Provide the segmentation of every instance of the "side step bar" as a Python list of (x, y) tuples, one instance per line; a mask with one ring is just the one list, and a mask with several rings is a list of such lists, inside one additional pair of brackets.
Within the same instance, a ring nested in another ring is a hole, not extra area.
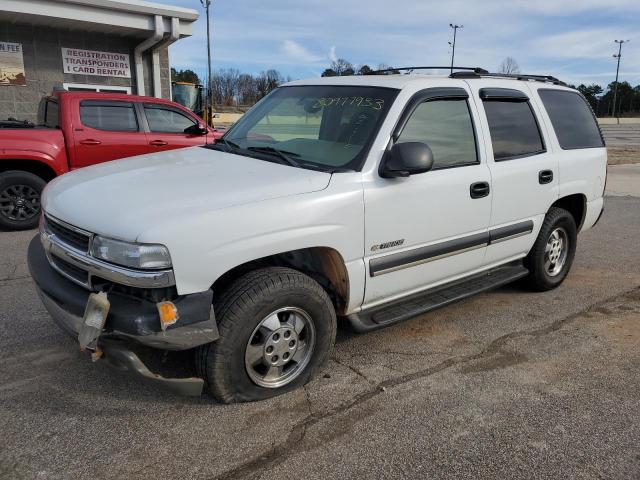
[(389, 326), (488, 290), (496, 288), (512, 282), (526, 276), (529, 272), (523, 265), (521, 261), (517, 261), (462, 279), (451, 282), (426, 291), (403, 298), (390, 303), (347, 316), (348, 321), (356, 332), (365, 332)]

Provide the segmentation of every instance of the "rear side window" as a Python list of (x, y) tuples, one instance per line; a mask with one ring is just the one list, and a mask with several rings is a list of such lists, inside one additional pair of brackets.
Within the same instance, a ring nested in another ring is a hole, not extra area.
[(44, 116), (42, 124), (50, 128), (59, 128), (59, 106), (57, 101), (47, 99), (44, 105)]
[(109, 131), (138, 131), (138, 125), (134, 108), (134, 104), (130, 102), (125, 102), (111, 101), (107, 102), (101, 101), (81, 101), (80, 110), (81, 121), (83, 125), (100, 130)]
[(485, 99), (483, 103), (489, 125), (495, 160), (499, 161), (525, 157), (538, 154), (546, 151), (535, 116), (528, 101), (505, 99)]
[(434, 169), (454, 167), (478, 163), (474, 130), (467, 100), (455, 99), (449, 100), (433, 100), (424, 102), (417, 107), (408, 120), (396, 143), (415, 142), (422, 142), (428, 144), (433, 152), (434, 162)]
[(583, 97), (577, 93), (559, 90), (540, 89), (538, 92), (548, 113), (560, 145), (562, 149), (574, 149), (604, 147), (601, 134), (591, 109)]
[(170, 109), (148, 104), (144, 104), (144, 110), (149, 126), (150, 132), (169, 133), (184, 133), (184, 130), (197, 124), (195, 120), (180, 112)]

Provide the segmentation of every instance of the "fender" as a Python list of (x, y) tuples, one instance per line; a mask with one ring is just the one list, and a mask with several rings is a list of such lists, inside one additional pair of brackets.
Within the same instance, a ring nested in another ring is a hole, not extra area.
[[(19, 162), (23, 160), (28, 161), (34, 161), (47, 167), (52, 170), (57, 177), (69, 171), (66, 160), (66, 154), (62, 153), (63, 159), (57, 159), (46, 153), (32, 150), (10, 149), (2, 149), (0, 152), (0, 167), (1, 169), (4, 161), (10, 161)], [(20, 169), (19, 167), (15, 167), (15, 169)], [(13, 165), (11, 168), (14, 169)]]

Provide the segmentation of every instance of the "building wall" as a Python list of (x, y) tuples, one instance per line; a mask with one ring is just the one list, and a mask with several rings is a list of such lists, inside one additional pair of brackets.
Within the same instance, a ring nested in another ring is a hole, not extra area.
[[(39, 101), (45, 95), (50, 94), (54, 86), (60, 86), (65, 83), (131, 87), (132, 93), (137, 93), (133, 54), (135, 46), (140, 43), (142, 39), (78, 30), (69, 30), (47, 27), (0, 22), (0, 41), (22, 43), (26, 82), (27, 86), (0, 85), (0, 119), (12, 117), (22, 120), (36, 121)], [(130, 54), (131, 78), (121, 78), (72, 74), (64, 74), (62, 64), (62, 47)], [(170, 99), (170, 73), (168, 55), (168, 50), (164, 49), (161, 53), (162, 96)], [(146, 94), (153, 95), (152, 80), (150, 76), (151, 66), (150, 50), (144, 56), (144, 78)]]

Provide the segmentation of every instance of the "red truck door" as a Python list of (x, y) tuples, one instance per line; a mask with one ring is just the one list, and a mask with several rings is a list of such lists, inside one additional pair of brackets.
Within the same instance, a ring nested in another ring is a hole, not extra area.
[(210, 132), (203, 122), (196, 117), (174, 106), (160, 103), (142, 103), (144, 118), (148, 126), (148, 131), (147, 135), (150, 152), (174, 149), (200, 145), (205, 145)]
[(148, 142), (145, 132), (137, 117), (134, 101), (106, 100), (81, 100), (79, 108), (80, 118), (80, 125), (73, 129), (75, 148), (75, 160), (71, 168), (79, 168), (107, 161), (148, 153), (149, 149)]

